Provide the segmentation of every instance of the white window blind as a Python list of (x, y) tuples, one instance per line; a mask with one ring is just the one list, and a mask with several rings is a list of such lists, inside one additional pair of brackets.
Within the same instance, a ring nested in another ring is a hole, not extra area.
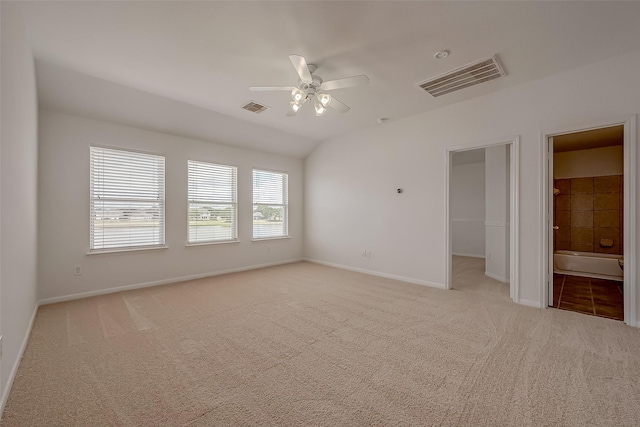
[(165, 160), (163, 156), (130, 151), (96, 147), (90, 147), (90, 249), (96, 251), (105, 250), (163, 246), (165, 242), (164, 220), (165, 216)]
[(188, 165), (188, 198), (189, 202), (188, 211), (188, 243), (198, 243), (237, 240), (237, 171), (236, 167), (189, 160)]
[(279, 172), (268, 171), (253, 169), (253, 239), (280, 237), (286, 237), (288, 233), (288, 174)]

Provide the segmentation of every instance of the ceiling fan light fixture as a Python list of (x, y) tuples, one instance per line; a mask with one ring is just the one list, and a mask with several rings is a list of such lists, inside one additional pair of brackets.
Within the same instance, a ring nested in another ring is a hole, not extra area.
[(320, 116), (324, 115), (326, 111), (326, 107), (324, 106), (319, 102), (315, 103), (315, 108), (316, 116)]
[(293, 112), (296, 112), (301, 108), (302, 104), (300, 101), (291, 101), (290, 104), (291, 108)]
[(331, 100), (331, 95), (324, 93), (320, 94), (318, 94), (317, 97), (318, 100), (323, 107), (327, 107), (330, 104)]
[(300, 89), (298, 88), (294, 88), (291, 93), (291, 94), (293, 101), (299, 102), (300, 101), (305, 97), (305, 93)]

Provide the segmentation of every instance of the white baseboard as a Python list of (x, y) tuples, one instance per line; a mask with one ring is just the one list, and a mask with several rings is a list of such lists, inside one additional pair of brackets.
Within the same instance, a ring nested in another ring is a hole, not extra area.
[(305, 261), (337, 268), (371, 275), (391, 279), (409, 283), (441, 289), (445, 289), (445, 285), (438, 283), (421, 280), (408, 277), (384, 273), (376, 271), (327, 262), (309, 258), (304, 258)]
[(452, 255), (455, 256), (469, 257), (476, 258), (480, 258), (485, 259), (485, 255), (483, 254), (480, 255), (478, 254), (465, 253), (453, 252)]
[(541, 308), (540, 302), (532, 300), (523, 299), (519, 299), (519, 300), (517, 303), (521, 305), (536, 308)]
[(28, 343), (29, 338), (33, 327), (36, 315), (38, 310), (39, 304), (34, 307), (33, 313), (23, 340), (16, 359), (12, 368), (9, 374), (9, 377), (5, 387), (2, 391), (2, 396), (0, 402), (0, 420), (1, 418), (11, 389), (21, 361)]
[(96, 296), (125, 291), (175, 283), (226, 274), (251, 270), (292, 263), (302, 261), (301, 257), (300, 259), (295, 259), (255, 265), (204, 273), (193, 275), (177, 277), (129, 285), (118, 287), (85, 292), (62, 296), (43, 299), (39, 301), (39, 305), (44, 305), (61, 302)]
[(486, 276), (504, 283), (510, 283), (509, 278), (502, 277), (485, 271), (485, 276)]

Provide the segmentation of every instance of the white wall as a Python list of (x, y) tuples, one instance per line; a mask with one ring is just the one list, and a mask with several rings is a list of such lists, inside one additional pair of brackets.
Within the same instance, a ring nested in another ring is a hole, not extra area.
[[(65, 114), (40, 110), (39, 237), (39, 270), (40, 298), (48, 299), (127, 286), (166, 281), (300, 259), (302, 255), (303, 235), (303, 161), (299, 159), (269, 154), (119, 125)], [(128, 148), (164, 154), (166, 158), (166, 241), (169, 249), (89, 255), (89, 148), (91, 144)], [(187, 215), (187, 158), (238, 166), (239, 243), (234, 243), (186, 247)], [(252, 171), (253, 167), (289, 172), (289, 233), (292, 238), (252, 242)], [(74, 265), (81, 266), (82, 276), (73, 276)]]
[(485, 254), (485, 161), (473, 163), (452, 165), (450, 180), (450, 207), (451, 217), (452, 251), (454, 255), (468, 256), (484, 258)]
[(37, 104), (33, 58), (26, 30), (16, 4), (1, 1), (1, 109), (0, 226), (0, 262), (1, 266), (0, 281), (0, 333), (3, 337), (2, 354), (0, 371), (1, 413), (14, 375), (17, 367), (37, 302), (36, 278), (37, 262)]
[(509, 271), (510, 255), (509, 248), (510, 226), (509, 222), (510, 214), (509, 192), (510, 174), (510, 164), (509, 160), (510, 152), (508, 144), (485, 148), (485, 159), (486, 173), (485, 183), (486, 205), (485, 228), (486, 242), (485, 275), (506, 283), (509, 283)]
[(618, 146), (554, 153), (554, 178), (558, 179), (588, 177), (616, 175), (623, 175), (624, 171), (624, 166), (623, 145)]
[[(540, 248), (543, 231), (541, 227), (542, 133), (585, 127), (613, 119), (625, 119), (640, 112), (640, 86), (637, 79), (640, 66), (640, 51), (587, 66), (397, 121), (392, 120), (379, 126), (324, 142), (305, 161), (305, 256), (310, 259), (378, 273), (405, 277), (413, 281), (445, 287), (445, 172), (447, 147), (464, 148), (510, 141), (520, 135), (519, 205), (520, 219), (519, 297), (521, 303), (541, 305), (543, 278)], [(372, 250), (372, 258), (364, 258), (359, 255), (365, 246)], [(406, 190), (401, 196), (392, 191), (398, 186)]]

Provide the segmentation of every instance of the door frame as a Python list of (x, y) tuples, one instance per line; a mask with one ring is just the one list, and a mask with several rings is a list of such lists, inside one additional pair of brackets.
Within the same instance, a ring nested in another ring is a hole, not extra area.
[(623, 151), (624, 161), (623, 171), (624, 177), (623, 198), (624, 196), (623, 217), (624, 238), (623, 242), (624, 254), (624, 282), (625, 286), (624, 299), (624, 321), (627, 325), (637, 327), (637, 267), (636, 263), (637, 259), (636, 244), (637, 244), (636, 189), (637, 164), (636, 151), (636, 114), (626, 118), (610, 120), (579, 127), (567, 127), (541, 133), (541, 155), (543, 170), (541, 176), (541, 201), (541, 243), (540, 247), (541, 273), (540, 300), (545, 308), (549, 308), (549, 292), (552, 292), (553, 280), (553, 241), (550, 236), (553, 218), (551, 210), (553, 206), (553, 194), (550, 188), (553, 178), (551, 166), (552, 158), (549, 152), (551, 148), (549, 142), (554, 136), (622, 125), (624, 129)]
[(445, 149), (445, 193), (446, 197), (445, 204), (445, 276), (445, 289), (452, 289), (452, 232), (450, 212), (450, 176), (452, 172), (452, 157), (453, 153), (504, 145), (510, 145), (510, 186), (509, 190), (510, 196), (510, 235), (509, 239), (510, 245), (510, 269), (509, 273), (510, 297), (515, 303), (520, 303), (519, 292), (519, 166), (520, 135), (495, 141), (480, 143), (470, 146), (456, 146)]

